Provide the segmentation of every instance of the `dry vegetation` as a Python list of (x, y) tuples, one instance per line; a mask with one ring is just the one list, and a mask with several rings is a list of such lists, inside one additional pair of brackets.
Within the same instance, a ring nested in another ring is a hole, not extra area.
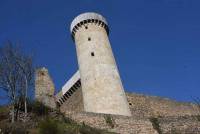
[[(53, 110), (49, 108), (38, 102), (33, 102), (29, 104), (28, 110), (28, 114), (26, 117), (26, 122), (22, 121), (19, 120), (13, 123), (11, 123), (11, 118), (10, 120), (9, 112), (10, 108), (8, 106), (4, 106), (0, 107), (0, 133), (5, 134), (111, 134), (111, 133), (104, 130), (93, 128), (84, 124), (85, 123), (79, 124), (68, 118), (67, 118), (62, 114), (58, 111)], [(22, 111), (22, 115), (24, 114)]]

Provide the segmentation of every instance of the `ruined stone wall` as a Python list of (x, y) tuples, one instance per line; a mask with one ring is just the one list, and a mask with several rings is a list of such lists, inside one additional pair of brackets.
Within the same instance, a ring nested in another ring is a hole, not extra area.
[[(130, 117), (114, 115), (99, 114), (82, 112), (83, 113), (76, 113), (68, 115), (68, 113), (66, 116), (71, 118), (79, 123), (83, 123), (83, 122), (87, 125), (97, 128), (109, 130), (109, 131), (118, 133), (123, 134), (158, 134), (156, 130), (153, 127), (151, 122), (147, 119), (142, 119)], [(112, 124), (106, 121), (108, 117), (111, 117), (112, 121)]]
[(56, 104), (55, 102), (54, 95), (55, 89), (54, 84), (49, 74), (47, 69), (45, 68), (41, 68), (36, 70), (35, 85), (35, 99), (52, 108), (56, 108)]
[[(148, 96), (139, 94), (131, 93), (126, 93), (126, 94), (132, 114), (133, 117), (138, 117), (143, 118), (143, 117), (147, 118), (151, 117), (168, 116), (177, 116), (194, 115), (198, 114), (198, 112), (197, 108), (194, 104), (188, 103), (184, 103), (178, 102), (165, 98), (158, 97), (154, 96)], [(81, 89), (78, 89), (67, 101), (62, 104), (60, 108), (62, 112), (67, 113), (75, 112), (79, 112), (83, 111), (83, 102), (82, 93)]]
[(193, 115), (197, 114), (197, 108), (194, 104), (188, 103), (184, 103), (178, 102), (165, 98), (158, 97), (154, 96), (148, 96), (132, 93), (126, 93), (129, 104), (130, 109), (131, 107), (132, 115), (135, 116), (145, 117), (149, 117), (154, 116), (152, 117), (159, 116), (178, 116)]
[[(80, 113), (66, 114), (66, 116), (71, 118), (79, 123), (83, 123), (84, 121), (84, 124), (89, 125), (93, 127), (107, 130), (111, 132), (114, 132), (122, 134), (199, 134), (200, 132), (200, 121), (194, 116), (183, 116), (179, 117), (175, 116), (164, 117), (154, 118), (157, 120), (151, 120), (150, 118), (132, 117), (128, 117), (116, 115), (113, 115), (99, 114), (82, 112)], [(112, 120), (111, 124), (106, 121), (109, 116)]]
[(200, 121), (194, 116), (185, 116), (181, 117), (173, 116), (175, 117), (158, 118), (158, 121), (160, 129), (162, 132), (162, 134), (199, 134), (200, 132)]
[(63, 113), (75, 113), (83, 111), (83, 104), (82, 91), (80, 87), (79, 89), (78, 89), (74, 92), (72, 96), (69, 96), (71, 97), (67, 99), (60, 107), (60, 111)]
[[(200, 130), (200, 122), (196, 115), (198, 113), (196, 108), (194, 104), (188, 103), (182, 103), (178, 102), (165, 98), (158, 97), (152, 96), (148, 96), (137, 94), (131, 93), (126, 93), (129, 104), (132, 111), (132, 117), (130, 117), (115, 115), (101, 114), (85, 112), (80, 112), (83, 111), (82, 96), (81, 90), (77, 90), (75, 94), (71, 97), (70, 101), (66, 102), (62, 107), (61, 105), (61, 111), (65, 113), (66, 116), (71, 118), (79, 123), (84, 123), (91, 126), (96, 128), (105, 129), (109, 131), (118, 133), (123, 134), (160, 134), (158, 133), (167, 134), (199, 134)], [(113, 123), (111, 124), (107, 122), (107, 117), (111, 117)], [(150, 120), (154, 117), (157, 121), (157, 122)]]

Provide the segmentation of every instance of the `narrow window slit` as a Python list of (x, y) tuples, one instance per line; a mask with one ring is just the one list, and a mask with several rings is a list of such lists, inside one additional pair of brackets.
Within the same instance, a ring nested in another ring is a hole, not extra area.
[(94, 56), (94, 52), (91, 52), (91, 56)]

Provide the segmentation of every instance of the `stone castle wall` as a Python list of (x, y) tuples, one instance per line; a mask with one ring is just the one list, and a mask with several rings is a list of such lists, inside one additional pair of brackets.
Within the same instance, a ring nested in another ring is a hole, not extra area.
[(126, 93), (129, 104), (129, 108), (130, 107), (132, 112), (132, 116), (148, 117), (155, 116), (182, 116), (191, 115), (195, 115), (198, 113), (198, 109), (194, 104), (190, 103), (183, 103), (174, 101), (167, 98), (163, 98), (154, 96), (148, 96), (132, 93)]
[[(85, 124), (96, 128), (109, 130), (109, 131), (118, 133), (123, 134), (158, 134), (156, 130), (153, 127), (151, 122), (147, 119), (142, 119), (131, 117), (122, 116), (116, 115), (118, 116), (112, 115), (100, 114), (81, 112), (80, 113), (76, 113), (68, 115), (68, 114), (65, 116), (69, 117), (79, 123), (83, 123), (84, 122)], [(106, 121), (108, 117), (111, 117), (113, 125), (109, 123)]]
[(158, 118), (158, 122), (161, 130), (163, 134), (199, 134), (200, 132), (200, 123), (199, 119), (196, 118), (198, 117), (192, 116), (184, 116), (180, 117), (174, 116), (172, 117)]
[[(129, 103), (129, 107), (130, 107), (132, 114), (133, 117), (141, 117), (141, 118), (145, 117), (149, 118), (150, 117), (169, 116), (178, 116), (195, 115), (199, 113), (198, 110), (198, 109), (194, 104), (188, 103), (184, 103), (178, 102), (165, 98), (158, 97), (154, 96), (148, 96), (139, 94), (131, 93), (126, 93), (127, 99)], [(83, 110), (82, 92), (81, 89), (78, 89), (62, 106), (61, 104), (60, 110), (65, 113), (78, 112), (82, 112)]]
[[(179, 117), (177, 116), (161, 117), (155, 118), (152, 122), (151, 118), (131, 117), (124, 117), (126, 116), (100, 114), (81, 112), (80, 113), (66, 114), (66, 116), (71, 118), (79, 123), (83, 123), (85, 124), (93, 127), (107, 130), (111, 132), (114, 132), (122, 134), (199, 134), (200, 132), (200, 121), (194, 116), (181, 116)], [(108, 117), (112, 119), (112, 124), (106, 121)]]

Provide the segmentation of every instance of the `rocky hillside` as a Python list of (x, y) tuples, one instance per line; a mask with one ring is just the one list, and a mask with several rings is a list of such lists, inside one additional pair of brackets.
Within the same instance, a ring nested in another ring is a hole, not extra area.
[(58, 111), (50, 109), (41, 104), (37, 102), (29, 109), (29, 113), (25, 116), (25, 115), (21, 110), (19, 113), (18, 119), (15, 123), (11, 123), (9, 112), (10, 110), (9, 106), (1, 106), (0, 109), (0, 134), (114, 134), (114, 133), (106, 131), (106, 130), (94, 128), (83, 123), (85, 122), (78, 123), (69, 118), (65, 117), (63, 114)]
[[(71, 97), (65, 107), (61, 108), (62, 114), (58, 109), (56, 110), (51, 109), (38, 102), (30, 103), (28, 109), (28, 115), (24, 116), (26, 115), (21, 111), (25, 111), (22, 108), (19, 113), (18, 120), (14, 124), (10, 123), (9, 106), (0, 107), (0, 134), (64, 134), (108, 134), (112, 133), (129, 134), (200, 134), (200, 107), (197, 105), (189, 103), (182, 103), (174, 101), (169, 99), (158, 97), (127, 93), (128, 100), (132, 113), (131, 117), (120, 116), (118, 115), (98, 114), (85, 112), (78, 110), (73, 109), (80, 109), (78, 105), (82, 106), (81, 100), (75, 98), (81, 95), (81, 92), (75, 92), (78, 94), (74, 97)], [(76, 108), (73, 102), (77, 99)]]

